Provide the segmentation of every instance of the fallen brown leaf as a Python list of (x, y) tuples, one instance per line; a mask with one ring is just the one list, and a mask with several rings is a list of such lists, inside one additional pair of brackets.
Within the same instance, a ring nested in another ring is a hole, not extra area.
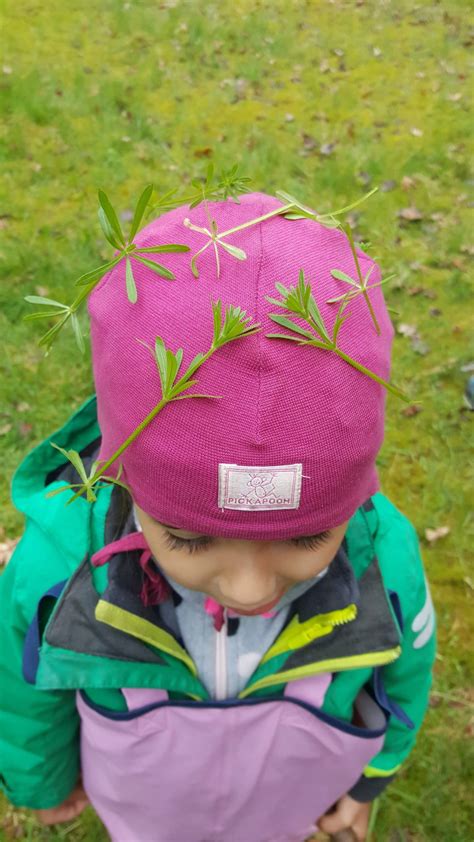
[(302, 134), (303, 146), (307, 151), (311, 151), (316, 148), (317, 142), (315, 138), (308, 134), (304, 133)]
[(411, 287), (407, 288), (407, 292), (410, 296), (421, 295), (429, 299), (434, 299), (437, 297), (437, 293), (433, 290), (422, 286), (423, 285), (418, 285)]
[(206, 148), (195, 149), (193, 155), (194, 153), (194, 157), (201, 158), (206, 157), (210, 157), (213, 153), (213, 149), (209, 147), (204, 147)]
[(422, 406), (415, 404), (411, 404), (401, 411), (401, 415), (405, 417), (412, 417), (422, 412)]
[(416, 207), (412, 206), (403, 209), (398, 212), (397, 216), (402, 219), (406, 221), (412, 222), (419, 221), (423, 219), (423, 215)]

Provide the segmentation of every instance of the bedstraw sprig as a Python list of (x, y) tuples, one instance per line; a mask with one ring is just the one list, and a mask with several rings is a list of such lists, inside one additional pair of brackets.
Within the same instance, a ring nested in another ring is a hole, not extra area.
[(219, 174), (214, 174), (214, 165), (211, 161), (207, 168), (205, 179), (194, 178), (191, 182), (194, 192), (190, 192), (183, 197), (173, 199), (179, 188), (174, 189), (163, 195), (153, 207), (149, 210), (148, 215), (159, 212), (165, 212), (185, 204), (189, 204), (191, 210), (204, 201), (223, 201), (231, 197), (239, 205), (239, 195), (250, 192), (248, 184), (253, 180), (249, 177), (237, 175), (239, 164), (234, 164), (230, 169)]
[(76, 490), (74, 495), (68, 500), (67, 506), (80, 496), (85, 495), (87, 502), (95, 502), (99, 482), (112, 482), (125, 487), (119, 480), (122, 470), (121, 465), (117, 477), (106, 476), (106, 472), (125, 450), (164, 408), (169, 402), (190, 398), (215, 398), (220, 397), (198, 393), (182, 394), (199, 382), (194, 377), (199, 368), (217, 351), (229, 342), (249, 336), (261, 329), (259, 323), (252, 323), (252, 318), (240, 307), (229, 305), (223, 310), (221, 300), (211, 301), (213, 324), (213, 337), (209, 349), (204, 353), (198, 353), (183, 374), (179, 377), (183, 356), (183, 350), (179, 349), (175, 352), (167, 348), (161, 337), (156, 337), (154, 349), (138, 339), (152, 354), (158, 371), (161, 388), (161, 399), (109, 459), (101, 464), (94, 462), (88, 476), (79, 454), (75, 451), (67, 451), (52, 443), (73, 465), (78, 473), (82, 483), (69, 484), (48, 493), (47, 497), (53, 496), (67, 490)]
[[(62, 453), (65, 458), (74, 466), (82, 482), (64, 485), (59, 488), (49, 492), (46, 497), (53, 497), (67, 490), (79, 489), (73, 500), (81, 494), (85, 493), (87, 502), (90, 503), (97, 501), (96, 492), (101, 488), (106, 486), (108, 482), (112, 483), (127, 489), (126, 485), (119, 480), (123, 470), (123, 465), (119, 465), (119, 470), (115, 478), (109, 477), (106, 478), (107, 482), (99, 483), (101, 473), (99, 469), (100, 461), (95, 461), (92, 463), (89, 475), (87, 473), (83, 462), (79, 453), (74, 450), (67, 450), (51, 442), (52, 446)], [(97, 476), (97, 480), (93, 478)]]
[(305, 283), (304, 272), (300, 269), (298, 285), (288, 288), (279, 282), (274, 285), (281, 296), (281, 300), (266, 296), (269, 302), (289, 313), (296, 315), (307, 323), (309, 330), (301, 326), (292, 319), (278, 314), (269, 314), (269, 318), (274, 322), (292, 333), (274, 333), (266, 334), (266, 338), (291, 340), (303, 345), (308, 345), (332, 352), (349, 364), (381, 385), (397, 397), (409, 402), (409, 398), (399, 388), (384, 380), (344, 352), (338, 345), (339, 332), (349, 313), (343, 313), (348, 303), (347, 297), (342, 300), (337, 313), (331, 337), (312, 293), (311, 285)]
[(183, 220), (183, 224), (190, 229), (206, 235), (209, 239), (201, 249), (193, 255), (191, 262), (191, 269), (195, 277), (199, 277), (196, 261), (197, 257), (201, 254), (212, 244), (215, 251), (218, 279), (220, 275), (220, 266), (218, 245), (222, 247), (233, 256), (240, 260), (245, 260), (247, 256), (244, 250), (224, 242), (224, 238), (234, 234), (253, 225), (262, 223), (276, 216), (281, 216), (289, 220), (297, 220), (306, 218), (319, 222), (329, 228), (339, 227), (347, 232), (346, 227), (335, 217), (352, 209), (375, 193), (379, 189), (375, 187), (368, 193), (348, 206), (323, 214), (317, 214), (285, 191), (277, 191), (277, 195), (287, 203), (267, 213), (218, 234), (217, 222), (210, 217), (207, 198), (203, 187), (203, 198), (209, 223), (209, 229), (194, 225), (188, 217)]
[(148, 184), (142, 192), (137, 202), (128, 239), (125, 237), (117, 215), (106, 193), (102, 190), (98, 190), (99, 204), (99, 221), (106, 240), (119, 252), (113, 259), (83, 274), (75, 281), (75, 285), (81, 288), (73, 302), (68, 305), (55, 300), (41, 296), (25, 296), (26, 301), (47, 308), (22, 317), (26, 321), (59, 317), (58, 321), (41, 337), (38, 344), (46, 349), (47, 355), (55, 339), (66, 323), (70, 320), (79, 349), (83, 352), (85, 348), (84, 341), (77, 314), (79, 308), (103, 276), (117, 265), (121, 260), (126, 260), (126, 288), (129, 301), (135, 304), (137, 300), (137, 290), (132, 265), (132, 260), (138, 261), (161, 277), (171, 281), (175, 280), (175, 274), (162, 265), (150, 259), (145, 255), (175, 252), (189, 252), (189, 246), (182, 244), (158, 244), (150, 247), (140, 248), (133, 242), (138, 231), (153, 191), (153, 184)]
[(367, 304), (368, 309), (378, 335), (381, 333), (379, 325), (367, 291), (381, 286), (396, 276), (393, 274), (387, 277), (383, 280), (368, 287), (368, 279), (376, 265), (372, 263), (366, 275), (362, 277), (362, 272), (356, 249), (350, 224), (348, 222), (341, 224), (341, 229), (346, 233), (354, 259), (357, 273), (357, 279), (352, 278), (344, 272), (338, 269), (331, 269), (331, 276), (350, 285), (351, 289), (340, 295), (327, 300), (327, 303), (335, 303), (345, 300), (349, 302), (354, 299), (357, 295), (362, 294)]
[(100, 207), (98, 213), (100, 225), (107, 240), (119, 253), (113, 260), (90, 273), (86, 273), (76, 281), (76, 285), (80, 286), (89, 284), (92, 279), (91, 274), (99, 273), (98, 277), (101, 277), (123, 259), (126, 259), (126, 286), (128, 299), (132, 304), (137, 302), (137, 291), (132, 266), (132, 259), (142, 263), (161, 277), (171, 281), (175, 280), (174, 273), (162, 265), (151, 260), (143, 255), (170, 252), (189, 252), (189, 247), (183, 244), (175, 244), (157, 245), (143, 248), (139, 247), (133, 242), (153, 192), (153, 185), (149, 184), (143, 191), (137, 202), (128, 240), (125, 239), (118, 217), (107, 196), (103, 190), (98, 191)]
[(206, 211), (208, 218), (210, 229), (197, 226), (192, 224), (189, 218), (184, 219), (183, 224), (189, 229), (206, 235), (210, 238), (205, 244), (191, 259), (191, 268), (193, 275), (198, 279), (199, 273), (196, 263), (197, 257), (201, 254), (212, 244), (215, 252), (217, 271), (217, 277), (220, 278), (220, 262), (218, 244), (227, 252), (239, 260), (245, 260), (247, 257), (245, 251), (235, 246), (223, 241), (224, 234), (219, 234), (216, 221), (210, 218), (209, 209), (206, 201), (205, 203)]
[(287, 203), (291, 203), (291, 208), (280, 211), (286, 218), (296, 220), (306, 218), (319, 222), (330, 228), (337, 227), (342, 227), (340, 221), (335, 218), (352, 210), (378, 191), (378, 187), (374, 187), (373, 189), (352, 203), (339, 209), (321, 214), (316, 213), (293, 196), (284, 191), (276, 191), (277, 196)]
[[(26, 296), (24, 300), (45, 308), (22, 317), (26, 320), (58, 319), (40, 339), (38, 344), (44, 347), (47, 356), (61, 329), (69, 322), (73, 330), (79, 349), (84, 353), (85, 345), (77, 313), (79, 309), (103, 276), (125, 259), (125, 281), (128, 300), (134, 305), (138, 296), (133, 267), (138, 262), (168, 281), (176, 280), (173, 272), (161, 264), (149, 259), (148, 255), (175, 252), (189, 252), (189, 246), (180, 243), (160, 244), (139, 248), (134, 240), (150, 203), (154, 185), (150, 184), (144, 188), (137, 202), (128, 239), (124, 235), (118, 216), (104, 190), (98, 190), (99, 204), (99, 221), (106, 240), (116, 251), (114, 258), (82, 275), (74, 282), (80, 289), (76, 298), (69, 304), (41, 296)], [(163, 196), (152, 210), (164, 211), (189, 203), (191, 210), (204, 201), (209, 224), (208, 228), (194, 225), (188, 217), (183, 223), (189, 228), (203, 234), (208, 238), (206, 244), (191, 258), (191, 269), (195, 277), (199, 276), (196, 260), (211, 244), (215, 254), (218, 278), (220, 274), (219, 248), (221, 248), (238, 260), (245, 260), (247, 256), (244, 250), (226, 241), (228, 237), (253, 225), (258, 224), (277, 216), (282, 216), (288, 220), (309, 219), (316, 221), (330, 228), (339, 227), (346, 230), (337, 217), (356, 207), (376, 192), (375, 188), (351, 204), (330, 212), (316, 213), (298, 199), (284, 191), (277, 191), (277, 195), (284, 203), (272, 211), (220, 233), (216, 220), (211, 218), (208, 206), (209, 201), (224, 201), (230, 198), (239, 203), (238, 195), (251, 191), (247, 184), (253, 179), (238, 175), (238, 163), (215, 177), (213, 162), (208, 165), (205, 179), (195, 179), (191, 182), (196, 191), (183, 197), (174, 198), (178, 188), (172, 190)], [(368, 304), (374, 323), (378, 327), (367, 293), (368, 275), (363, 279), (358, 266), (359, 281), (338, 276), (352, 285), (350, 299), (357, 294), (363, 294)], [(339, 296), (330, 303), (343, 297)]]

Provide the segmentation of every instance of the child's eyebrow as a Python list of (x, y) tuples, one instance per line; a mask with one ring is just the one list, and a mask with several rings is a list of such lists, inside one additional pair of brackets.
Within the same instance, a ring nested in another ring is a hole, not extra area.
[[(208, 536), (203, 534), (193, 533), (175, 526), (169, 526), (165, 524), (160, 525), (172, 534), (181, 533), (185, 533), (177, 536), (178, 537), (182, 537), (184, 540), (189, 539), (189, 540), (198, 539), (215, 540), (217, 536)], [(324, 530), (324, 531), (310, 535), (304, 535), (286, 539), (288, 541), (301, 541), (305, 540), (307, 541), (316, 540), (328, 537), (331, 531), (332, 530)]]

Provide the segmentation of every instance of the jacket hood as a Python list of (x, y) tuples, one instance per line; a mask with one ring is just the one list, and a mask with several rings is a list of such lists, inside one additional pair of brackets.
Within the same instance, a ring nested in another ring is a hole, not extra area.
[[(25, 515), (26, 519), (34, 521), (60, 551), (70, 558), (81, 560), (89, 549), (89, 542), (97, 527), (97, 521), (101, 521), (104, 516), (104, 508), (110, 497), (111, 488), (104, 488), (100, 494), (96, 505), (92, 506), (81, 496), (71, 505), (67, 505), (69, 494), (65, 493), (47, 498), (48, 493), (66, 484), (79, 482), (80, 478), (75, 469), (50, 443), (54, 443), (66, 449), (73, 449), (79, 452), (87, 470), (96, 456), (100, 443), (100, 431), (97, 420), (96, 398), (94, 394), (84, 402), (69, 418), (64, 425), (56, 430), (26, 455), (13, 475), (11, 487), (11, 497), (16, 508)], [(84, 522), (89, 523), (90, 529), (84, 529)], [(70, 539), (71, 534), (75, 536), (74, 543)]]

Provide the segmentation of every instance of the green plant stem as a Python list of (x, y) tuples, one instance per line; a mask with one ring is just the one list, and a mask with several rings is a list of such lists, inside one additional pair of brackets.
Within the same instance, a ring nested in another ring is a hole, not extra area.
[(370, 814), (369, 824), (367, 832), (367, 842), (374, 842), (373, 837), (374, 832), (376, 824), (377, 815), (379, 810), (380, 804), (380, 798), (376, 798), (373, 802)]
[[(165, 405), (173, 400), (172, 393), (179, 386), (183, 385), (192, 375), (195, 371), (191, 371), (174, 384), (171, 393), (162, 399), (150, 412), (120, 446), (117, 450), (95, 474), (90, 481), (91, 485), (96, 482), (124, 451), (138, 436), (142, 431), (164, 407)], [(203, 356), (195, 370), (205, 362), (218, 347), (212, 344), (209, 350)]]
[(331, 344), (331, 340), (325, 329), (323, 333), (321, 333), (321, 330), (313, 319), (308, 312), (305, 315), (301, 314), (302, 316), (317, 334), (319, 336), (322, 338), (323, 342), (326, 342), (330, 344), (332, 349), (333, 342)]
[(266, 220), (289, 210), (289, 209), (297, 207), (294, 203), (290, 203), (266, 214), (257, 218), (251, 220), (241, 225), (220, 233), (217, 238), (218, 239), (228, 235), (244, 229), (258, 223)]
[(378, 191), (378, 187), (374, 187), (374, 188), (362, 197), (349, 205), (335, 211), (325, 214), (318, 215), (319, 220), (324, 218), (337, 215), (344, 213), (354, 208), (367, 199), (376, 192)]
[(367, 305), (376, 330), (377, 335), (381, 336), (381, 331), (376, 316), (369, 298), (360, 267), (350, 225), (344, 225), (343, 227), (346, 232), (354, 259), (359, 279), (360, 287)]
[(140, 433), (170, 400), (170, 398), (163, 398), (151, 411), (146, 417), (121, 445), (117, 450), (94, 475), (89, 481), (89, 484), (92, 485), (105, 474), (104, 473), (132, 442), (137, 438)]
[[(186, 374), (173, 384), (173, 389), (176, 389), (180, 387), (188, 380), (192, 377), (197, 370), (214, 352), (218, 348), (213, 343), (207, 352), (203, 356), (199, 363), (195, 368), (190, 371), (186, 372)], [(172, 400), (173, 398), (169, 399)]]
[(81, 304), (88, 296), (93, 289), (99, 282), (102, 278), (98, 278), (98, 279), (89, 285), (84, 287), (77, 297), (70, 306), (71, 313), (76, 312)]
[(393, 394), (398, 397), (409, 403), (410, 401), (408, 397), (403, 392), (386, 381), (346, 354), (340, 349), (336, 347), (333, 347), (329, 350), (332, 350), (342, 359), (383, 386)]
[(373, 320), (377, 335), (381, 336), (381, 331), (374, 311), (368, 294), (365, 286), (362, 291), (365, 300), (369, 309), (370, 314)]
[[(241, 225), (223, 232), (217, 236), (219, 238), (244, 229), (250, 226), (286, 212), (294, 208), (299, 209), (297, 205), (293, 202), (292, 202), (264, 215), (249, 221)], [(314, 214), (313, 217), (316, 220), (322, 220), (327, 217), (331, 217), (340, 214), (349, 210), (356, 206), (369, 197), (378, 190), (378, 187), (374, 187), (370, 192), (360, 199), (346, 207), (326, 214)]]

